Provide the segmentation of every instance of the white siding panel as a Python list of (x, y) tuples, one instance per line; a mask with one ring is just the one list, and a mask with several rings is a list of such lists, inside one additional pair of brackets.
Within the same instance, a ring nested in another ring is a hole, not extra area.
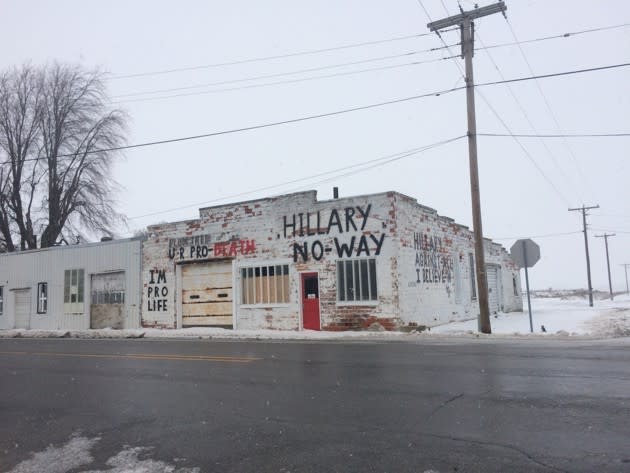
[[(13, 298), (5, 297), (11, 289), (30, 289), (36, 293), (38, 282), (47, 282), (49, 291), (48, 300), (48, 310), (46, 314), (38, 314), (32, 311), (31, 320), (31, 329), (89, 329), (90, 291), (91, 274), (95, 274), (119, 271), (125, 271), (127, 294), (125, 309), (125, 328), (138, 328), (140, 324), (140, 303), (141, 239), (129, 239), (91, 244), (59, 247), (0, 255), (0, 285), (4, 286), (5, 300), (4, 314), (0, 318), (0, 328), (13, 328), (15, 308)], [(68, 269), (84, 269), (85, 301), (83, 314), (64, 314), (64, 272)]]

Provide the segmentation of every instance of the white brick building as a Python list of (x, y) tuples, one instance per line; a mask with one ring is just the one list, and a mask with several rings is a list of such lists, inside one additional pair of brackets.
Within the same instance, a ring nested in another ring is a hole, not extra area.
[[(199, 219), (150, 226), (143, 247), (142, 325), (168, 328), (192, 326), (231, 326), (238, 329), (272, 328), (277, 329), (299, 329), (308, 328), (328, 330), (363, 329), (377, 321), (387, 329), (436, 325), (450, 321), (476, 317), (478, 312), (476, 284), (474, 278), (473, 238), (470, 230), (401, 194), (394, 192), (321, 201), (317, 201), (315, 190), (270, 198), (200, 209)], [(486, 240), (486, 252), (491, 312), (522, 310), (519, 273), (507, 252), (499, 245)]]

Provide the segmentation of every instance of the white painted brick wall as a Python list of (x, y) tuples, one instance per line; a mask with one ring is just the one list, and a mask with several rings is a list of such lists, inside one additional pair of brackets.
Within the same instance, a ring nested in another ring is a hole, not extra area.
[[(473, 251), (472, 235), (469, 230), (419, 204), (414, 199), (392, 192), (317, 202), (315, 190), (259, 200), (200, 209), (200, 219), (155, 225), (148, 228), (149, 238), (144, 244), (143, 265), (143, 326), (174, 327), (178, 325), (178, 299), (182, 291), (177, 282), (177, 265), (190, 260), (190, 247), (185, 247), (182, 260), (177, 248), (173, 258), (169, 257), (169, 239), (208, 236), (210, 248), (214, 243), (245, 240), (255, 242), (255, 251), (245, 254), (238, 252), (230, 256), (236, 269), (234, 277), (235, 323), (238, 329), (272, 328), (277, 329), (298, 329), (302, 328), (300, 272), (319, 272), (321, 319), (322, 328), (329, 330), (362, 329), (377, 321), (389, 329), (415, 324), (428, 326), (476, 316), (477, 304), (471, 300), (469, 279), (468, 254)], [(261, 265), (288, 264), (290, 268), (290, 302), (281, 306), (267, 307), (241, 307), (239, 267), (256, 262)], [(353, 257), (374, 257), (376, 261), (378, 289), (378, 304), (342, 304), (337, 301), (336, 262), (339, 258), (338, 246), (354, 244)], [(443, 245), (442, 251), (453, 258), (454, 265), (458, 265), (461, 291), (460, 299), (456, 299), (455, 268), (450, 282), (430, 283), (417, 283), (414, 233), (438, 237)], [(514, 268), (507, 254), (500, 246), (488, 242), (487, 261), (502, 265), (503, 286), (511, 291)], [(503, 306), (518, 310), (517, 298), (504, 296)], [(294, 243), (309, 254), (307, 260), (294, 250)], [(166, 279), (157, 284), (156, 275), (161, 270)], [(215, 259), (215, 252), (210, 252), (203, 261)], [(156, 299), (165, 299), (164, 304), (156, 304)], [(358, 251), (361, 240), (365, 244)], [(380, 244), (380, 254), (375, 254)], [(319, 250), (324, 250), (319, 260)]]

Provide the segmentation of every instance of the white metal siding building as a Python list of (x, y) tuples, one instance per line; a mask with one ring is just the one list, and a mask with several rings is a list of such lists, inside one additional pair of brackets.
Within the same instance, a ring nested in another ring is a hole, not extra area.
[(140, 276), (142, 245), (141, 239), (127, 239), (89, 244), (53, 247), (44, 249), (2, 254), (0, 258), (0, 329), (24, 328), (29, 329), (73, 329), (77, 330), (93, 328), (140, 328), (140, 301), (141, 285)]

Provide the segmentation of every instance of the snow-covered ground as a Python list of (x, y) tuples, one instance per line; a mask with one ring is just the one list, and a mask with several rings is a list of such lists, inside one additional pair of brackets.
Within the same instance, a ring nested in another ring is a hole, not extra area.
[[(589, 307), (587, 299), (583, 297), (562, 298), (558, 297), (540, 297), (532, 298), (532, 313), (534, 333), (530, 334), (529, 321), (526, 300), (524, 300), (525, 312), (503, 313), (491, 317), (492, 335), (483, 337), (509, 336), (546, 337), (594, 337), (599, 338), (630, 337), (630, 296), (616, 296), (614, 301), (606, 300), (596, 300), (593, 307)], [(0, 330), (0, 338), (152, 338), (252, 339), (261, 340), (411, 340), (420, 338), (475, 337), (480, 336), (477, 331), (477, 319), (445, 324), (420, 333), (372, 331), (350, 332), (291, 331), (269, 330), (230, 330), (218, 328), (156, 329), (114, 330), (110, 329), (98, 330)], [(541, 326), (545, 326), (546, 332), (542, 333)]]
[[(545, 335), (557, 335), (611, 337), (630, 336), (630, 297), (624, 295), (615, 297), (614, 301), (606, 300), (594, 300), (594, 307), (589, 307), (587, 299), (582, 297), (566, 298), (551, 297), (547, 298), (531, 298), (534, 334), (543, 334), (542, 325), (546, 329)], [(526, 299), (524, 297), (524, 311), (515, 313), (501, 313), (491, 317), (491, 325), (493, 334), (516, 334), (521, 335), (530, 334), (529, 318)], [(431, 333), (442, 334), (468, 333), (477, 331), (477, 319), (467, 321), (451, 323), (432, 328)]]

